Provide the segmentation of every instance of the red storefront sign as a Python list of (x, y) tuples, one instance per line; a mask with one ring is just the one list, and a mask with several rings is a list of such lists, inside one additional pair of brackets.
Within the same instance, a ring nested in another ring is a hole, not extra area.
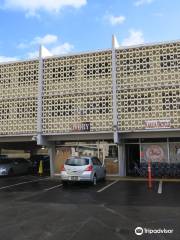
[(167, 128), (171, 128), (171, 124), (170, 120), (149, 120), (144, 122), (145, 125), (145, 129), (154, 129)]

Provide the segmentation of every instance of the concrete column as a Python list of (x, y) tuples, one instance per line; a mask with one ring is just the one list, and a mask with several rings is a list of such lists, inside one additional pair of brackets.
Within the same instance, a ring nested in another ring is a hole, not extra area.
[(42, 46), (40, 46), (39, 51), (39, 68), (38, 85), (38, 98), (37, 115), (37, 143), (38, 145), (42, 145), (40, 139), (41, 141), (40, 135), (41, 137), (42, 131), (42, 103), (43, 99), (42, 101), (43, 93), (43, 65), (42, 50)]
[(46, 49), (41, 45), (39, 49), (39, 67), (38, 84), (38, 97), (37, 114), (37, 135), (36, 137), (37, 145), (46, 146), (47, 146), (47, 142), (45, 137), (42, 136), (42, 120), (43, 112), (42, 108), (43, 102), (43, 91), (44, 79), (43, 72), (44, 64), (44, 60), (43, 60), (46, 55), (47, 57), (49, 53), (50, 54), (47, 49)]
[(118, 147), (118, 152), (119, 168), (119, 175), (123, 177), (124, 176), (126, 176), (126, 166), (125, 151), (125, 144), (121, 143), (123, 144), (119, 144)]
[(119, 143), (118, 124), (118, 115), (117, 106), (117, 88), (116, 71), (116, 42), (117, 42), (115, 37), (113, 34), (112, 39), (112, 82), (113, 98), (113, 125), (114, 139), (114, 143)]
[(55, 159), (56, 151), (55, 144), (52, 144), (48, 146), (48, 152), (50, 159), (50, 177), (53, 177), (55, 172), (54, 169), (55, 169), (54, 165), (55, 163)]

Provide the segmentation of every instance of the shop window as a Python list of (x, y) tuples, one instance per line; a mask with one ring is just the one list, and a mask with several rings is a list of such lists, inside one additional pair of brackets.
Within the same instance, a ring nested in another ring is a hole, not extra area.
[(169, 144), (170, 158), (170, 162), (173, 163), (180, 163), (180, 143), (176, 142), (177, 143), (171, 143)]
[(148, 162), (150, 160), (152, 162), (168, 162), (168, 153), (167, 144), (165, 143), (155, 143), (147, 144), (143, 143), (142, 145), (141, 143), (141, 162)]
[(117, 158), (118, 156), (118, 150), (117, 146), (113, 145), (111, 146), (109, 146), (108, 156), (105, 157), (113, 158)]

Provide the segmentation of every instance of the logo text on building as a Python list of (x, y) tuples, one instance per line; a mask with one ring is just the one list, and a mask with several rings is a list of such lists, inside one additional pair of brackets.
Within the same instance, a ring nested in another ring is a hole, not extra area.
[(90, 131), (90, 122), (81, 122), (83, 123), (78, 123), (72, 124), (72, 128), (71, 126), (72, 130), (72, 131), (79, 132), (83, 132)]
[(171, 123), (170, 120), (148, 120), (150, 121), (146, 121), (144, 122), (145, 126), (145, 129), (154, 129), (165, 128), (169, 128), (171, 127)]

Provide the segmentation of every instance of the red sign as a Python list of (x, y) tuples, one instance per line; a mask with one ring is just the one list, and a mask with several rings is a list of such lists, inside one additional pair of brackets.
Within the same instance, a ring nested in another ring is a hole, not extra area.
[(145, 123), (145, 129), (154, 129), (167, 128), (171, 128), (170, 120), (151, 120), (143, 122)]

